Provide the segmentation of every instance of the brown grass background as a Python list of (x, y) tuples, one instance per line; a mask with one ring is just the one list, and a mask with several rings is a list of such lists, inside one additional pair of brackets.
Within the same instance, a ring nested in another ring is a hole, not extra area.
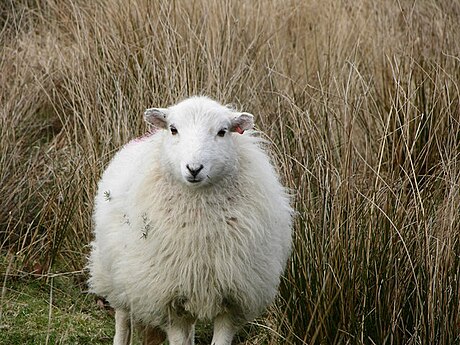
[(154, 1), (140, 0), (19, 0), (0, 3), (0, 233), (3, 280), (16, 273), (41, 275), (82, 270), (91, 237), (91, 211), (98, 177), (116, 150), (130, 139), (144, 133), (143, 109), (154, 106), (165, 107), (193, 94), (205, 94), (255, 114), (257, 127), (270, 137), (283, 179), (292, 191), (296, 210), (295, 247), (277, 303), (261, 321), (270, 331), (246, 341), (250, 344), (460, 344), (460, 88), (460, 2), (448, 0), (355, 0)]

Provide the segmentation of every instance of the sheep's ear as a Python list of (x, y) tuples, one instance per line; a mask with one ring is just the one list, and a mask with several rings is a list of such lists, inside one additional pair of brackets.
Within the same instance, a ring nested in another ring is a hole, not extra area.
[(167, 120), (166, 120), (168, 113), (168, 109), (164, 108), (148, 108), (144, 113), (144, 118), (146, 122), (158, 128), (161, 128), (166, 129), (167, 127)]
[(237, 114), (231, 121), (231, 125), (230, 130), (233, 132), (238, 132), (239, 134), (243, 134), (245, 130), (253, 129), (254, 125), (254, 122), (253, 115), (248, 113), (242, 112), (244, 113), (237, 113)]

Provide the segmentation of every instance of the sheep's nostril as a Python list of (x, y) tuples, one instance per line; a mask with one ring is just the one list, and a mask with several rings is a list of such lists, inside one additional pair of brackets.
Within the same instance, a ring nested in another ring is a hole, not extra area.
[(186, 167), (190, 173), (193, 177), (196, 177), (201, 170), (202, 170), (204, 166), (201, 164), (187, 164)]

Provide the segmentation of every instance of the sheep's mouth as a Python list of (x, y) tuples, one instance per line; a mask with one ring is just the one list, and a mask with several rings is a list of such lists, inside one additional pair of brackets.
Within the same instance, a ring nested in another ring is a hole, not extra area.
[(186, 177), (187, 182), (194, 184), (202, 182), (203, 180), (202, 178), (188, 177)]

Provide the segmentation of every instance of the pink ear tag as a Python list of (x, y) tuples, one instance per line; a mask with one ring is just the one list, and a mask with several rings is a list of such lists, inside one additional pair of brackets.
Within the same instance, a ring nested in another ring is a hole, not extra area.
[(239, 133), (239, 134), (243, 134), (244, 133), (244, 129), (243, 131), (240, 126), (237, 126), (235, 129), (235, 131)]

